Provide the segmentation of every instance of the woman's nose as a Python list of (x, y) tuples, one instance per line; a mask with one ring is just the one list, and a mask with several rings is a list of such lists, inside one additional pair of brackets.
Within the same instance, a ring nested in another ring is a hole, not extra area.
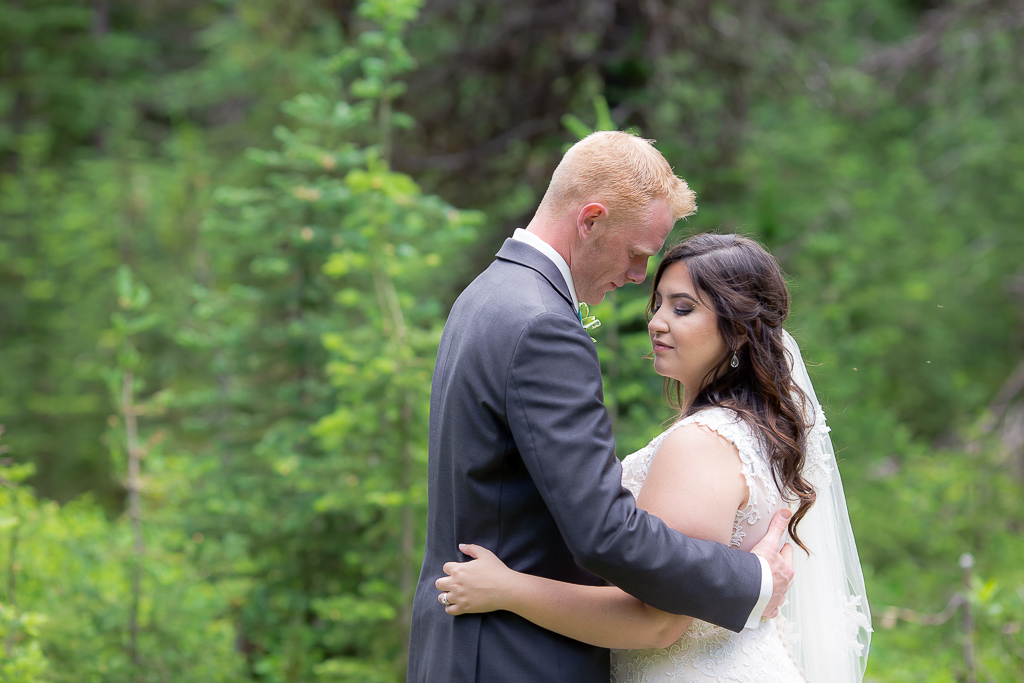
[(655, 312), (648, 324), (649, 333), (662, 332), (667, 331), (667, 326), (664, 321), (663, 317), (661, 316), (660, 310)]

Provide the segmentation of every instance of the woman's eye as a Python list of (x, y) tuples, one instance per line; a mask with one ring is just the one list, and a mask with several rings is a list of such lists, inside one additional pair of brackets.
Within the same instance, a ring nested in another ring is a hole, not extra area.
[(693, 312), (694, 308), (676, 308), (675, 311), (676, 315), (684, 316), (689, 314)]

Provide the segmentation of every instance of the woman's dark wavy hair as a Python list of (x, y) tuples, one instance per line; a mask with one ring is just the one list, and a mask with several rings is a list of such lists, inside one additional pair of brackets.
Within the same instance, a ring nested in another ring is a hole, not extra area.
[[(692, 236), (671, 248), (658, 267), (648, 308), (648, 321), (655, 312), (655, 292), (666, 269), (677, 263), (685, 264), (696, 291), (695, 296), (716, 313), (718, 330), (728, 349), (702, 380), (693, 401), (681, 418), (711, 406), (727, 407), (737, 412), (762, 435), (777, 484), (788, 500), (798, 500), (799, 504), (789, 523), (789, 531), (793, 541), (806, 550), (797, 533), (797, 527), (815, 500), (815, 491), (802, 475), (807, 428), (801, 402), (807, 399), (792, 380), (789, 355), (785, 350), (782, 325), (788, 316), (790, 299), (784, 276), (774, 258), (756, 242), (742, 235), (705, 233)], [(679, 411), (683, 405), (683, 388), (677, 380), (666, 378), (665, 389), (670, 403)], [(734, 353), (740, 363), (734, 369), (730, 364)]]

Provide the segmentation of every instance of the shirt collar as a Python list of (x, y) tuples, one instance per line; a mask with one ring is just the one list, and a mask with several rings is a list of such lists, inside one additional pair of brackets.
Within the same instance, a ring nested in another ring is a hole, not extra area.
[(521, 228), (517, 228), (514, 232), (512, 239), (524, 242), (538, 250), (552, 261), (557, 267), (568, 287), (571, 298), (578, 310), (579, 307), (574, 284), (569, 266), (561, 255), (551, 246), (540, 237)]

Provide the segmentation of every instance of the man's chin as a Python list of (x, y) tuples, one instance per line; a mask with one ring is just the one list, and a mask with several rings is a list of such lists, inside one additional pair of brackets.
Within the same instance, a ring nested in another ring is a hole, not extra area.
[(588, 295), (586, 298), (580, 299), (589, 306), (593, 306), (601, 303), (604, 299), (606, 294), (605, 292), (600, 292), (602, 293)]

